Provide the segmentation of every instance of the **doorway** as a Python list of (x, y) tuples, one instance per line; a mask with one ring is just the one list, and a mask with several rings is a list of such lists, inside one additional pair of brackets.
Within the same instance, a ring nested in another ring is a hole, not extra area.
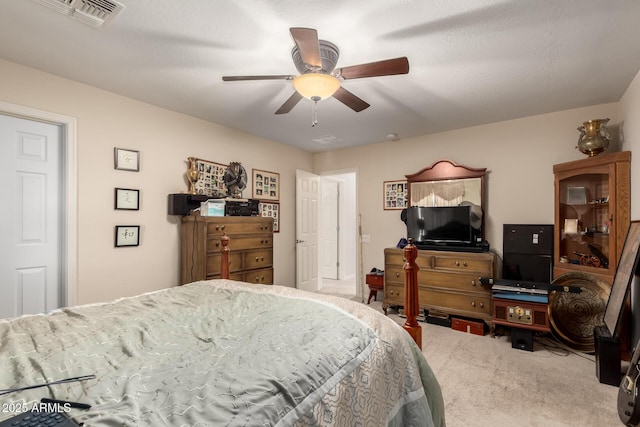
[[(70, 117), (7, 103), (0, 102), (1, 129), (4, 133), (0, 146), (3, 157), (3, 169), (11, 200), (7, 200), (12, 207), (13, 217), (8, 219), (3, 213), (3, 224), (8, 227), (18, 224), (19, 233), (13, 233), (14, 239), (4, 239), (1, 249), (3, 254), (14, 253), (20, 257), (3, 257), (2, 274), (2, 292), (8, 298), (3, 298), (4, 303), (0, 308), (0, 318), (47, 311), (76, 303), (77, 243), (76, 120)], [(53, 188), (49, 181), (55, 181)]]
[(357, 202), (356, 171), (341, 171), (322, 174), (320, 182), (321, 189), (320, 214), (321, 234), (319, 248), (320, 255), (321, 277), (320, 291), (324, 292), (344, 295), (361, 296), (362, 292), (357, 285), (358, 281), (358, 264), (359, 242), (357, 219)]

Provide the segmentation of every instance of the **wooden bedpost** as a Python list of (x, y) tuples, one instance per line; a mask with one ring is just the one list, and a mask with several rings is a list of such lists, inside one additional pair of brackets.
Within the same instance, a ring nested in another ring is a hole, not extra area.
[(416, 319), (419, 311), (418, 284), (417, 276), (419, 268), (415, 261), (419, 252), (414, 244), (413, 246), (413, 239), (409, 238), (408, 244), (404, 249), (404, 256), (405, 260), (404, 269), (406, 274), (405, 285), (405, 309), (406, 321), (403, 327), (412, 337), (420, 349), (422, 349), (422, 330)]
[(229, 237), (224, 232), (221, 238), (221, 279), (229, 279), (229, 254), (230, 250), (228, 244), (229, 246)]

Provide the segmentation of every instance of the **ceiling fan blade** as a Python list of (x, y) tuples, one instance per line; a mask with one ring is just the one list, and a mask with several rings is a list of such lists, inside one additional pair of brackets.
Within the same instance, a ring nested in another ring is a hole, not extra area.
[(290, 28), (290, 32), (293, 39), (300, 52), (303, 62), (319, 69), (321, 69), (322, 65), (317, 31), (315, 29), (307, 28), (298, 28)]
[(406, 57), (397, 58), (341, 68), (339, 69), (337, 74), (344, 79), (350, 79), (371, 77), (402, 74), (407, 74), (409, 71), (409, 63)]
[(370, 105), (349, 91), (341, 87), (333, 94), (334, 99), (335, 98), (350, 108), (357, 112), (359, 112), (369, 107)]
[(288, 99), (275, 113), (276, 114), (284, 114), (289, 112), (303, 97), (304, 96), (300, 95), (296, 90)]
[(224, 81), (238, 81), (259, 80), (277, 80), (281, 79), (288, 80), (292, 80), (296, 77), (292, 75), (259, 75), (255, 76), (223, 76), (222, 79)]

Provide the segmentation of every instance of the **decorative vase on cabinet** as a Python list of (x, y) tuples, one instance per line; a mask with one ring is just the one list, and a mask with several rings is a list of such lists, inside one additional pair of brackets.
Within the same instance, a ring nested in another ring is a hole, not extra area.
[(575, 161), (554, 165), (555, 206), (554, 269), (554, 278), (571, 271), (580, 271), (592, 274), (612, 285), (613, 281), (630, 222), (630, 170), (631, 152), (627, 151), (597, 156)]

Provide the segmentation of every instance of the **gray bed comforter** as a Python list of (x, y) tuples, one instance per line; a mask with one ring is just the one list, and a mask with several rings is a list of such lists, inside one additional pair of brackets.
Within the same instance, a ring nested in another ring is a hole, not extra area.
[(28, 410), (43, 397), (89, 403), (89, 410), (71, 409), (69, 416), (89, 426), (444, 426), (444, 409), (439, 385), (420, 351), (405, 331), (390, 319), (362, 304), (340, 298), (307, 293), (286, 287), (254, 285), (224, 280), (214, 280), (195, 283), (107, 303), (64, 308), (45, 315), (35, 315), (0, 321), (0, 389), (18, 388), (83, 375), (95, 375), (95, 379), (53, 385), (0, 396), (0, 420), (17, 411)]

